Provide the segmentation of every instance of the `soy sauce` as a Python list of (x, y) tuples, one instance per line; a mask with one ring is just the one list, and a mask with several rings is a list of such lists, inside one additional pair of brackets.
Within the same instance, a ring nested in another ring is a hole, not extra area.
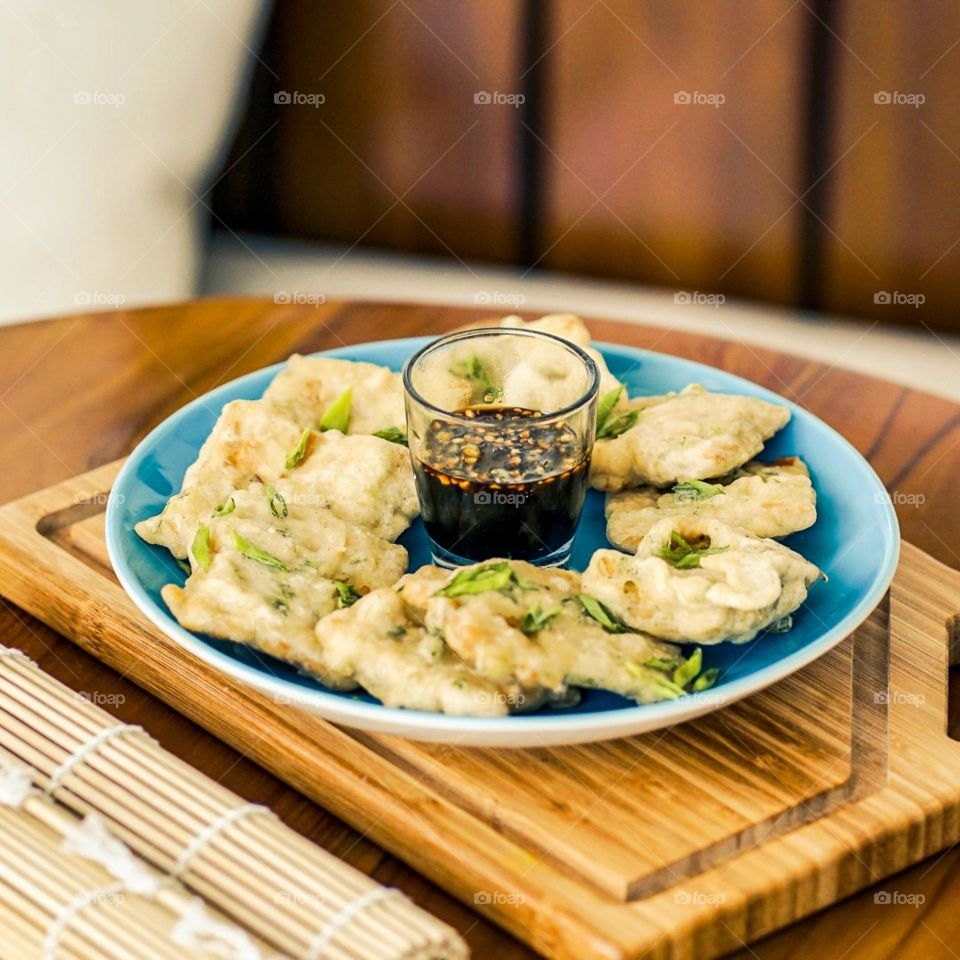
[(423, 518), (429, 537), (453, 560), (477, 561), (495, 557), (549, 561), (572, 540), (580, 515), (587, 487), (589, 460), (581, 440), (567, 424), (541, 421), (542, 412), (517, 407), (473, 406), (457, 412), (472, 423), (432, 421), (419, 456), (414, 458), (414, 469)]

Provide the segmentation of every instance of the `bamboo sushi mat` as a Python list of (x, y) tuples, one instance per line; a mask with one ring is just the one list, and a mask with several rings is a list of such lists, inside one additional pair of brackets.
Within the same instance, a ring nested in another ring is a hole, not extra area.
[(468, 951), (459, 935), (392, 888), (383, 887), (283, 825), (268, 808), (250, 804), (163, 749), (140, 728), (123, 723), (52, 678), (19, 651), (0, 646), (0, 931), (0, 958), (58, 960), (179, 960), (185, 956), (226, 960), (462, 960)]

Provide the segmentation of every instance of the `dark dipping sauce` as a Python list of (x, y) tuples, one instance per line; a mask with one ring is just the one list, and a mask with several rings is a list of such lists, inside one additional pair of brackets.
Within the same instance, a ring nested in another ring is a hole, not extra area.
[(469, 424), (433, 420), (422, 448), (422, 460), (414, 456), (413, 464), (424, 523), (431, 540), (455, 558), (476, 561), (500, 557), (533, 561), (548, 558), (566, 546), (574, 535), (587, 488), (589, 460), (575, 431), (562, 422), (540, 422), (541, 412), (516, 407), (474, 406), (457, 412), (473, 422)]

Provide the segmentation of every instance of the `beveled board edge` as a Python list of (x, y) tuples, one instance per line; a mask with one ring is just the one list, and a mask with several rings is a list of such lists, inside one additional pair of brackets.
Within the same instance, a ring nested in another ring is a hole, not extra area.
[[(280, 706), (209, 670), (147, 625), (120, 588), (42, 535), (36, 527), (43, 517), (108, 489), (120, 465), (116, 462), (0, 508), (0, 593), (308, 796), (545, 955), (557, 958), (708, 958), (724, 953), (838, 900), (960, 839), (960, 746), (946, 737), (947, 620), (955, 615), (952, 598), (960, 595), (960, 575), (906, 543), (891, 594), (890, 688), (924, 696), (889, 698), (890, 770), (884, 787), (683, 883), (631, 904), (617, 903), (545, 860), (539, 860), (359, 742), (347, 731)], [(514, 897), (476, 901), (477, 892), (510, 891)], [(696, 895), (723, 884), (723, 902)], [(269, 744), (257, 732), (266, 725), (272, 730)], [(44, 584), (57, 584), (56, 597), (43, 593)]]
[[(793, 804), (717, 838), (651, 871), (625, 872), (594, 870), (587, 851), (578, 859), (576, 850), (537, 840), (536, 833), (514, 828), (485, 809), (488, 804), (473, 802), (473, 790), (458, 790), (435, 768), (419, 765), (406, 748), (407, 740), (350, 729), (350, 735), (417, 778), (429, 783), (436, 791), (484, 822), (493, 823), (534, 855), (551, 859), (562, 869), (595, 886), (600, 893), (625, 901), (641, 899), (686, 879), (796, 827), (822, 817), (841, 804), (863, 796), (877, 785), (857, 772), (885, 768), (885, 740), (856, 733), (867, 717), (886, 711), (872, 696), (855, 700), (856, 691), (851, 688), (850, 751), (843, 780), (816, 793), (798, 796)], [(82, 502), (43, 516), (37, 530), (67, 549), (72, 549), (70, 530), (77, 522), (97, 517), (106, 501), (105, 491), (82, 498)], [(871, 626), (868, 622), (842, 643), (851, 645), (849, 687), (854, 687), (854, 662), (886, 664), (886, 630), (877, 631), (875, 638), (883, 653), (869, 661), (866, 653), (875, 645), (863, 635)], [(77, 555), (87, 563), (91, 559), (80, 550)], [(887, 600), (877, 611), (885, 617)], [(868, 727), (871, 731), (883, 720), (882, 716)], [(869, 688), (878, 689), (876, 680)]]

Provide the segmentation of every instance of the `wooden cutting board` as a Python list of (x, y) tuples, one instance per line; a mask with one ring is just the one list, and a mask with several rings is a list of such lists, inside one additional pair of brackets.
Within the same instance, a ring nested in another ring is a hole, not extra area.
[(240, 750), (547, 956), (559, 958), (713, 957), (750, 941), (927, 856), (960, 838), (960, 746), (946, 736), (946, 678), (960, 575), (906, 544), (890, 594), (863, 626), (820, 660), (768, 690), (698, 721), (646, 735), (593, 745), (533, 750), (476, 749), (424, 744), (339, 728), (244, 688), (185, 652), (150, 625), (121, 590), (110, 570), (103, 539), (103, 510), (119, 464), (112, 464), (0, 508), (0, 593)]

